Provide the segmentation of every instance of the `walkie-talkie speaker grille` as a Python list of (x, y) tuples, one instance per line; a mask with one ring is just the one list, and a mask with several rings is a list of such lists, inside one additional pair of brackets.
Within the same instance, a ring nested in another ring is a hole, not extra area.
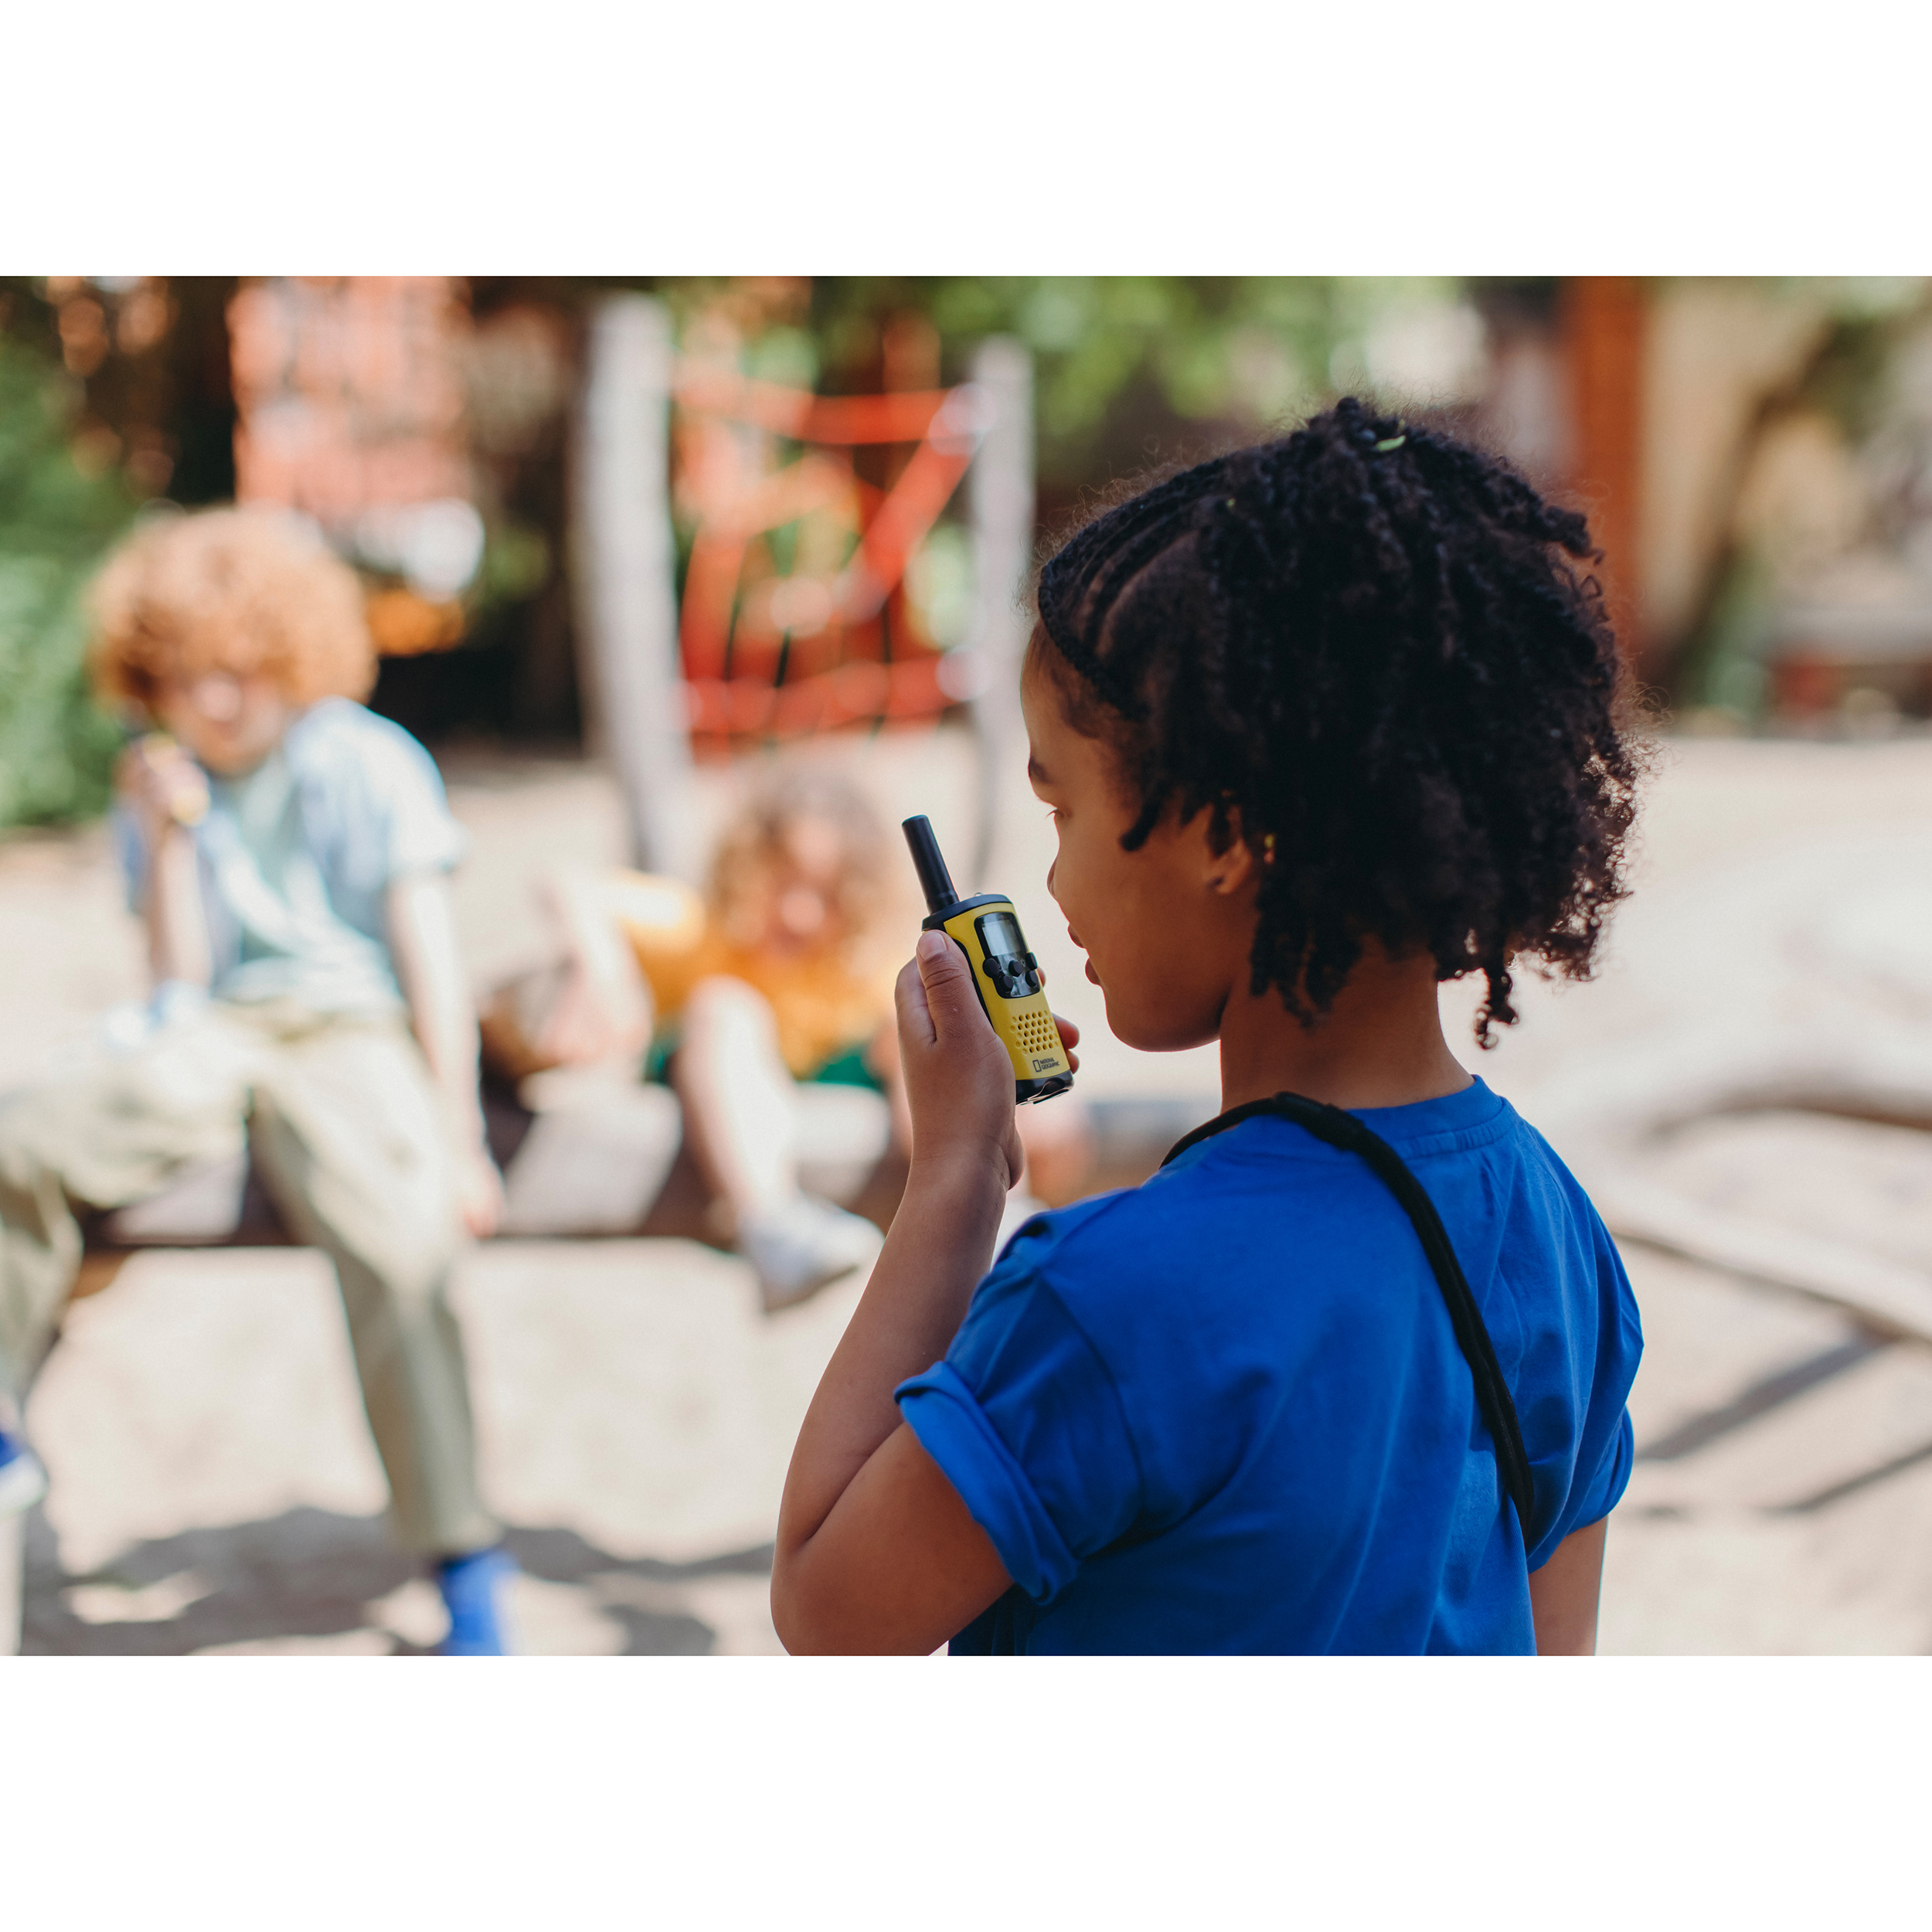
[(1057, 1030), (1051, 1019), (1029, 1010), (1023, 1010), (1015, 1016), (1015, 1030), (1022, 1047), (1030, 1054), (1043, 1055), (1059, 1053), (1062, 1045)]

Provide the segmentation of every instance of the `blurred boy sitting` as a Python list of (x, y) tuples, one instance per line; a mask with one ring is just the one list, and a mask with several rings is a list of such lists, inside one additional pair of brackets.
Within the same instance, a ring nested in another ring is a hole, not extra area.
[[(73, 1287), (82, 1246), (75, 1205), (111, 1209), (153, 1195), (183, 1169), (240, 1151), (245, 1139), (291, 1233), (327, 1253), (335, 1266), (369, 1420), (391, 1485), (393, 1526), (401, 1541), (433, 1558), (451, 1617), (446, 1651), (499, 1652), (500, 1530), (478, 1498), (464, 1351), (445, 1292), (461, 1233), (487, 1234), (501, 1209), (501, 1184), (485, 1148), (477, 1094), (477, 1029), (457, 950), (446, 876), (464, 849), (433, 763), (412, 737), (358, 704), (376, 670), (355, 577), (292, 520), (271, 512), (221, 510), (148, 525), (111, 560), (97, 587), (95, 677), (104, 696), (143, 712), (165, 730), (130, 747), (117, 771), (117, 828), (133, 904), (145, 920), (155, 998), (140, 1038), (100, 1039), (57, 1079), (0, 1102), (0, 1390), (22, 1406)], [(35, 1501), (45, 1478), (25, 1444), (0, 1437), (0, 1505)]]
[[(753, 1265), (768, 1311), (791, 1304), (870, 1261), (879, 1244), (872, 1224), (802, 1192), (798, 1174), (801, 1143), (811, 1131), (800, 1087), (822, 1083), (866, 1086), (888, 1097), (897, 1147), (910, 1142), (898, 1063), (893, 985), (917, 919), (894, 929), (893, 880), (910, 868), (862, 792), (832, 770), (787, 763), (765, 774), (723, 834), (704, 898), (677, 881), (632, 872), (559, 876), (541, 888), (566, 941), (561, 970), (526, 976), (486, 1003), (482, 1026), (485, 1062), (509, 1077), (634, 1053), (651, 1041), (647, 1071), (672, 1083), (682, 1101), (686, 1137), (705, 1181), (730, 1213), (738, 1248)], [(1071, 1111), (1029, 1150), (1037, 1166), (1054, 1128), (1073, 1125)]]

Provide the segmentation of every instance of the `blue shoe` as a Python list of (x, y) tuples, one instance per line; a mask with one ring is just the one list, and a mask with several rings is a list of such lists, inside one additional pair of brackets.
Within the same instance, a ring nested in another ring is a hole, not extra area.
[(443, 1560), (437, 1565), (437, 1578), (451, 1620), (448, 1632), (438, 1649), (439, 1655), (496, 1656), (509, 1654), (503, 1627), (502, 1590), (509, 1578), (517, 1573), (515, 1561), (500, 1545), (480, 1551)]
[(32, 1451), (23, 1442), (4, 1430), (0, 1430), (0, 1519), (23, 1512), (40, 1502), (47, 1492), (47, 1480), (44, 1467)]

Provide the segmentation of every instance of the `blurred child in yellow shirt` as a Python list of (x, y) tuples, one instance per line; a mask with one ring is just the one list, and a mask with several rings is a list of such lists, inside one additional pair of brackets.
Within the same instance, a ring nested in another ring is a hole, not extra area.
[(633, 872), (560, 875), (541, 887), (566, 941), (563, 967), (506, 988), (485, 1011), (485, 1060), (509, 1077), (649, 1049), (646, 1071), (674, 1087), (682, 1105), (687, 1139), (707, 1183), (730, 1209), (738, 1247), (756, 1269), (767, 1308), (781, 1307), (869, 1262), (879, 1239), (872, 1223), (803, 1193), (798, 1184), (797, 1082), (828, 1081), (866, 1086), (887, 1095), (903, 1141), (892, 995), (897, 961), (877, 945), (890, 857), (881, 825), (861, 794), (835, 774), (784, 767), (761, 782), (724, 832), (703, 897), (676, 880)]
[(723, 832), (704, 896), (676, 880), (634, 872), (560, 876), (541, 888), (566, 940), (562, 967), (512, 985), (485, 1008), (485, 1061), (509, 1077), (649, 1049), (645, 1069), (679, 1094), (688, 1141), (707, 1183), (730, 1210), (739, 1248), (756, 1269), (767, 1309), (785, 1306), (871, 1260), (879, 1239), (872, 1223), (804, 1193), (799, 1185), (800, 1083), (869, 1087), (889, 1102), (896, 1145), (910, 1145), (899, 1066), (893, 985), (917, 922), (910, 898), (893, 889), (905, 860), (862, 793), (825, 767), (788, 763), (764, 775)]

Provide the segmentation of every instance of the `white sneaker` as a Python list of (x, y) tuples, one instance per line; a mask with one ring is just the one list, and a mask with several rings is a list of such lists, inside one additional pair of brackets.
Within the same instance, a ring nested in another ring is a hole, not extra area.
[(24, 1512), (41, 1501), (47, 1492), (47, 1477), (43, 1466), (31, 1449), (17, 1439), (0, 1430), (0, 1519)]
[(767, 1313), (801, 1302), (828, 1284), (869, 1264), (876, 1257), (883, 1238), (875, 1225), (865, 1219), (801, 1194), (780, 1206), (745, 1223), (740, 1230), (739, 1249), (757, 1272)]

